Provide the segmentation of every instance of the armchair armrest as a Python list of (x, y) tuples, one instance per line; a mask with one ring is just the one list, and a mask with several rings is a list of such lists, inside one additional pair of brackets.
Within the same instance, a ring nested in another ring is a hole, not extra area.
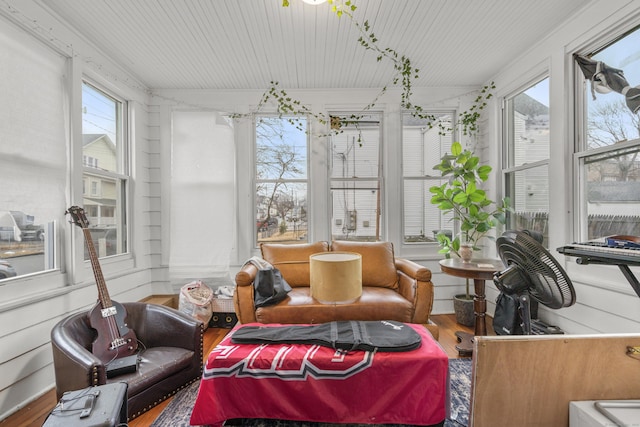
[(433, 284), (431, 280), (432, 275), (431, 270), (407, 259), (396, 258), (395, 263), (399, 279), (399, 293), (406, 299), (412, 302), (414, 308), (413, 323), (418, 323), (425, 324), (429, 323), (429, 317), (433, 307), (434, 291)]
[(81, 325), (85, 323), (86, 313), (80, 313), (67, 319), (53, 328), (51, 332), (51, 340), (54, 362), (56, 367), (55, 372), (57, 396), (58, 401), (65, 390), (77, 390), (92, 386), (104, 384), (106, 380), (106, 369), (104, 364), (89, 350), (92, 337), (84, 335)]

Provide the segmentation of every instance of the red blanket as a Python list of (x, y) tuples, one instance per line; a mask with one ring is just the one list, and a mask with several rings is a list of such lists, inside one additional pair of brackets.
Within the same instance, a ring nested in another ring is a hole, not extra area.
[(191, 425), (209, 424), (219, 427), (226, 419), (243, 418), (265, 418), (315, 422), (430, 425), (442, 422), (446, 418), (448, 383), (448, 359), (446, 354), (422, 325), (411, 325), (422, 337), (422, 347), (412, 351), (392, 353), (357, 351), (347, 353), (315, 345), (243, 345), (231, 343), (231, 334), (238, 328), (247, 325), (237, 325), (209, 355), (191, 418)]

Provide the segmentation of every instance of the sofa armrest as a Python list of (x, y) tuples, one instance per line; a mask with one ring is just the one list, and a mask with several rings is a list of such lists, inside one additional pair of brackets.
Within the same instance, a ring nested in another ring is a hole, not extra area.
[(239, 322), (242, 324), (256, 322), (254, 296), (254, 288), (253, 283), (258, 271), (257, 267), (252, 264), (245, 264), (235, 276), (235, 280), (236, 286), (233, 297), (235, 311)]
[(401, 272), (412, 278), (417, 280), (426, 282), (431, 281), (432, 275), (431, 270), (412, 261), (406, 259), (400, 258), (396, 258), (395, 261), (396, 269)]
[(414, 313), (412, 323), (427, 324), (433, 307), (434, 289), (431, 279), (432, 275), (431, 270), (407, 259), (396, 258), (395, 262), (399, 280), (399, 293), (406, 299), (412, 302), (414, 309)]

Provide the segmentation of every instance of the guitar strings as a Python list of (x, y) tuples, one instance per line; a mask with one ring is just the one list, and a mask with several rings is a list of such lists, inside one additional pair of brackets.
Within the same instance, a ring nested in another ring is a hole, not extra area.
[[(111, 300), (105, 290), (106, 286), (104, 280), (101, 270), (97, 265), (97, 254), (93, 245), (89, 229), (83, 227), (82, 229), (85, 237), (85, 241), (90, 255), (92, 268), (99, 292), (99, 301), (111, 303)], [(110, 342), (116, 352), (111, 361), (117, 358), (120, 352), (120, 347), (127, 344), (120, 341), (116, 343), (116, 340), (124, 340), (120, 335), (118, 327), (115, 318), (114, 314), (110, 314), (105, 318), (108, 326), (108, 330), (110, 335)], [(103, 310), (107, 307), (101, 306)]]

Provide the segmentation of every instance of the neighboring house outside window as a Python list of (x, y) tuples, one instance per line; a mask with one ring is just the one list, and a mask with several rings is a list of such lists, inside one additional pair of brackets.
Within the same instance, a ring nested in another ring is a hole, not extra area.
[[(126, 127), (126, 102), (88, 82), (84, 82), (82, 91), (83, 113), (83, 208), (88, 221), (92, 239), (99, 257), (121, 254), (127, 252), (127, 183), (129, 176), (128, 145)], [(85, 259), (88, 259), (88, 251), (85, 250)], [(89, 191), (87, 194), (87, 182)]]
[(361, 115), (356, 119), (350, 118), (351, 114), (334, 113), (332, 121), (333, 131), (330, 138), (330, 169), (331, 239), (338, 240), (376, 241), (385, 239), (384, 235), (382, 209), (384, 190), (382, 186), (382, 170), (380, 156), (382, 139), (381, 134), (381, 114), (373, 113)]
[(453, 140), (451, 129), (453, 124), (454, 111), (431, 111), (430, 114), (437, 118), (436, 122), (426, 119), (420, 119), (407, 112), (403, 114), (402, 133), (403, 206), (404, 243), (412, 244), (430, 242), (437, 242), (435, 236), (438, 232), (443, 231), (453, 236), (455, 232), (455, 224), (451, 219), (453, 215), (445, 215), (435, 205), (430, 203), (431, 195), (429, 187), (442, 185), (443, 181), (438, 170), (432, 169), (441, 162), (441, 158), (446, 152), (450, 153)]
[(549, 101), (549, 78), (544, 78), (513, 95), (505, 99), (504, 120), (504, 129), (503, 170), (505, 190), (505, 196), (510, 198), (513, 211), (508, 216), (507, 229), (525, 229), (540, 232), (544, 238), (543, 243), (546, 247), (548, 240), (549, 189), (549, 162), (550, 144)]

